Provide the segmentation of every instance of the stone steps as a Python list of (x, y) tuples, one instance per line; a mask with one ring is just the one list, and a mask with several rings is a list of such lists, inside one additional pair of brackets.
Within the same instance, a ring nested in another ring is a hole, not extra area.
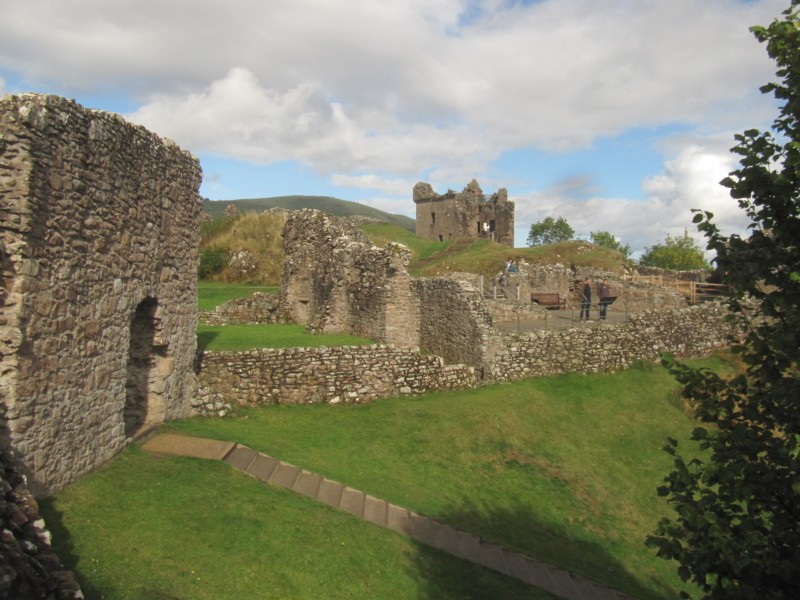
[(147, 451), (223, 460), (227, 464), (267, 484), (281, 487), (341, 510), (380, 527), (386, 528), (453, 555), (519, 580), (567, 600), (634, 600), (628, 596), (578, 575), (526, 556), (521, 553), (487, 541), (475, 535), (459, 530), (380, 499), (363, 492), (238, 444), (164, 433), (149, 439), (141, 446)]

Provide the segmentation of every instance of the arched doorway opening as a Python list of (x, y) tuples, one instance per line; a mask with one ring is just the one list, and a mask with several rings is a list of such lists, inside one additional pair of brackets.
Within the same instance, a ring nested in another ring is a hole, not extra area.
[(164, 422), (165, 406), (164, 392), (166, 383), (164, 369), (159, 367), (166, 358), (167, 347), (161, 341), (161, 330), (158, 304), (156, 298), (146, 298), (137, 306), (130, 324), (130, 342), (127, 368), (126, 397), (124, 413), (125, 431), (126, 437), (135, 438)]

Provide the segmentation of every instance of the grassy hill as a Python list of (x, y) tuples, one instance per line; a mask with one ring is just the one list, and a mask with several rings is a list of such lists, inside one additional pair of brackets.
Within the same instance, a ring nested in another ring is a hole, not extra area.
[(240, 213), (249, 212), (260, 212), (273, 208), (284, 208), (290, 210), (299, 210), (303, 208), (313, 208), (337, 216), (362, 216), (375, 218), (401, 227), (411, 232), (415, 232), (415, 220), (406, 216), (387, 213), (369, 206), (362, 205), (355, 202), (324, 196), (314, 196), (294, 195), (263, 198), (228, 200), (203, 200), (203, 211), (210, 215), (214, 220), (220, 219), (224, 214), (225, 209), (232, 204), (236, 206)]
[[(527, 248), (512, 248), (487, 240), (476, 240), (469, 246), (456, 252), (448, 251), (453, 241), (437, 242), (420, 238), (403, 226), (387, 223), (370, 223), (359, 226), (371, 242), (380, 247), (391, 241), (403, 244), (411, 250), (413, 261), (428, 258), (427, 264), (411, 269), (412, 276), (431, 276), (454, 272), (495, 274), (503, 270), (506, 260), (510, 257), (533, 264), (560, 264), (595, 268), (618, 273), (624, 269), (624, 260), (619, 252), (577, 240), (552, 245)], [(204, 278), (216, 281), (262, 285), (279, 285), (283, 259), (283, 250), (281, 244), (281, 230), (285, 221), (285, 215), (252, 211), (242, 213), (236, 218), (221, 218), (214, 222), (203, 226), (201, 244), (201, 267), (214, 251), (227, 257), (228, 263), (213, 274)]]
[(617, 251), (594, 245), (586, 241), (574, 240), (552, 245), (523, 248), (513, 248), (484, 239), (477, 239), (466, 248), (454, 253), (448, 250), (455, 240), (436, 242), (420, 238), (397, 227), (387, 224), (367, 224), (360, 226), (372, 243), (381, 247), (390, 241), (402, 243), (412, 250), (412, 260), (430, 259), (424, 267), (412, 268), (412, 275), (423, 276), (431, 276), (454, 272), (494, 274), (504, 270), (506, 261), (510, 257), (533, 264), (543, 265), (560, 263), (567, 266), (571, 265), (595, 268), (618, 273), (624, 270), (624, 257)]

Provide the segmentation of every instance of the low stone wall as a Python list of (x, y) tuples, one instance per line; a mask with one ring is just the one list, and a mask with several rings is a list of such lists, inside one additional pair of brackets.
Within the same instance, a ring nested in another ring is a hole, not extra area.
[(259, 324), (272, 324), (285, 322), (280, 313), (279, 297), (275, 294), (256, 292), (252, 296), (228, 301), (216, 307), (214, 311), (205, 311), (200, 314), (200, 318), (208, 325)]
[(223, 416), (232, 405), (328, 403), (360, 403), (382, 397), (420, 394), (429, 391), (472, 387), (477, 384), (474, 370), (464, 365), (445, 365), (439, 357), (383, 345), (366, 346), (276, 349), (261, 349), (239, 352), (204, 352), (199, 359), (199, 389), (193, 408), (197, 413)]
[(489, 372), (486, 377), (496, 381), (513, 380), (572, 372), (593, 373), (618, 371), (628, 368), (637, 360), (656, 362), (664, 352), (680, 358), (707, 356), (717, 348), (727, 345), (731, 326), (724, 320), (728, 310), (718, 303), (708, 303), (698, 306), (672, 311), (657, 312), (649, 311), (633, 316), (626, 323), (604, 324), (593, 327), (543, 331), (527, 334), (511, 334), (493, 348), (493, 353), (486, 361)]

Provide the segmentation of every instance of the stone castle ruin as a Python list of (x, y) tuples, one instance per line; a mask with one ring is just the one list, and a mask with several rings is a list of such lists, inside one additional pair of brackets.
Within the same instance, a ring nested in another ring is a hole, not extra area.
[(384, 248), (375, 247), (358, 228), (351, 223), (311, 209), (304, 209), (290, 215), (283, 231), (284, 261), (280, 304), (285, 315), (291, 321), (308, 326), (311, 331), (326, 332), (344, 332), (381, 341), (404, 349), (419, 348), (419, 308), (411, 287), (411, 279), (407, 268), (411, 252), (401, 244), (390, 243)]
[[(197, 282), (201, 172), (198, 160), (171, 143), (110, 113), (89, 110), (57, 96), (27, 94), (0, 98), (0, 262), (0, 492), (0, 529), (17, 539), (18, 563), (49, 590), (60, 584), (66, 597), (81, 597), (75, 581), (64, 575), (54, 559), (55, 581), (44, 581), (39, 559), (46, 556), (35, 502), (28, 500), (28, 485), (35, 494), (53, 492), (108, 461), (128, 443), (166, 421), (193, 413), (223, 414), (229, 403), (302, 402), (360, 402), (383, 396), (416, 394), (431, 390), (464, 389), (484, 381), (503, 381), (564, 372), (602, 372), (626, 368), (635, 360), (655, 360), (662, 351), (687, 356), (706, 353), (727, 341), (724, 309), (714, 305), (653, 314), (612, 327), (507, 335), (495, 328), (483, 285), (453, 277), (411, 278), (408, 269), (410, 251), (399, 243), (375, 247), (354, 224), (308, 209), (291, 214), (283, 230), (284, 266), (280, 298), (253, 298), (218, 318), (306, 324), (313, 331), (350, 333), (379, 341), (379, 345), (336, 348), (267, 349), (197, 356)], [(461, 194), (437, 195), (423, 182), (414, 187), (418, 235), (431, 239), (485, 238), (513, 247), (514, 207), (503, 188), (487, 199), (474, 179)], [(525, 285), (561, 289), (568, 285), (566, 273), (550, 273)], [(19, 508), (8, 510), (11, 495)]]
[(0, 407), (3, 411), (0, 442), (13, 446), (22, 460), (34, 490), (53, 491), (107, 461), (136, 436), (167, 419), (188, 415), (194, 385), (197, 313), (196, 282), (201, 204), (199, 189), (202, 174), (197, 160), (173, 144), (113, 114), (85, 109), (74, 102), (53, 96), (27, 94), (0, 99), (0, 206), (3, 283), (0, 293)]
[(490, 196), (485, 196), (477, 181), (473, 179), (460, 194), (450, 190), (442, 195), (437, 194), (428, 183), (420, 182), (415, 185), (413, 191), (413, 199), (416, 205), (416, 235), (425, 239), (437, 241), (445, 241), (461, 237), (468, 237), (488, 239), (514, 248), (514, 203), (509, 201), (506, 188), (501, 188)]

